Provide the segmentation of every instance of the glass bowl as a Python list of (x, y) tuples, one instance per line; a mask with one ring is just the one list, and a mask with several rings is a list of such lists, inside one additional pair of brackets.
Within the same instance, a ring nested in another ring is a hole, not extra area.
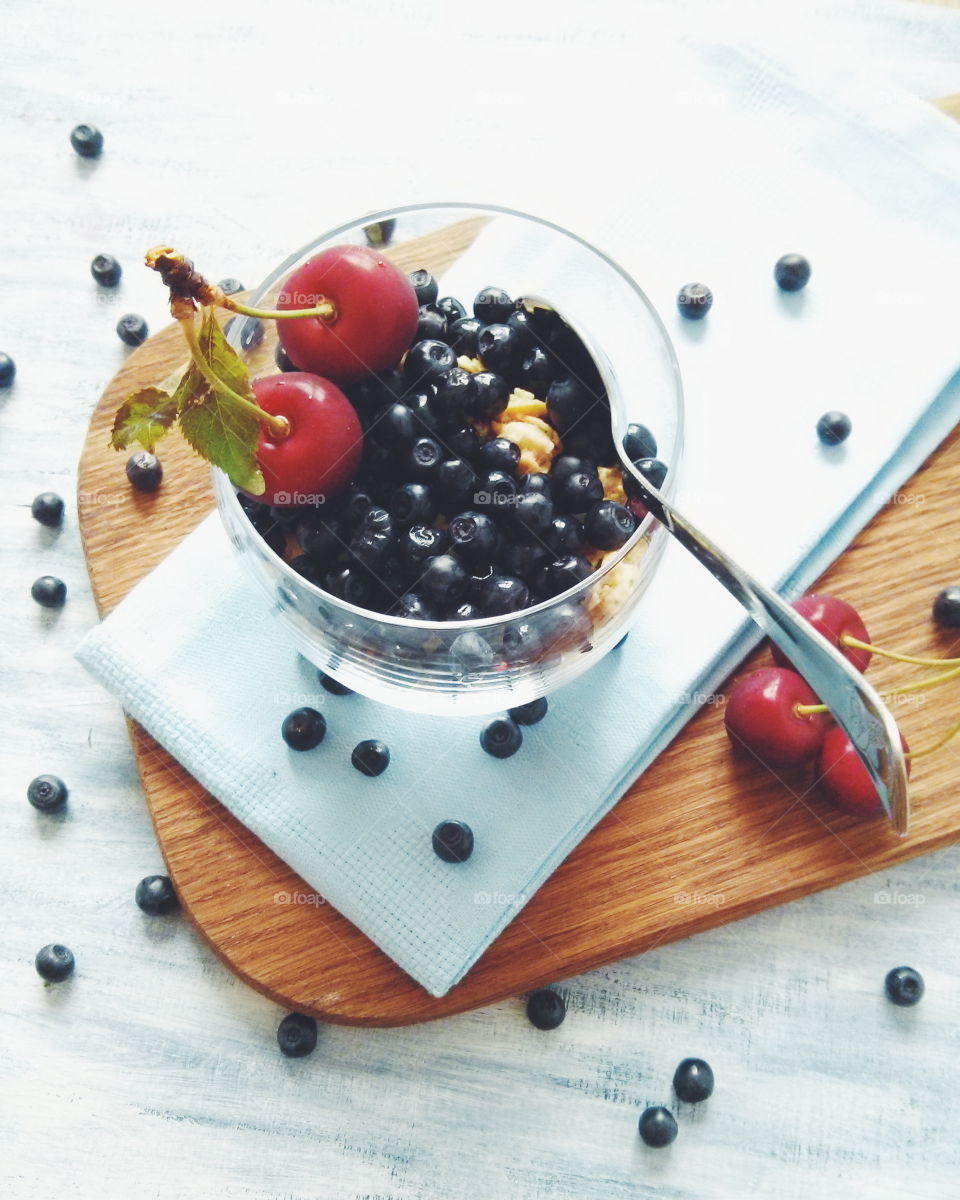
[[(647, 514), (625, 546), (607, 554), (594, 574), (571, 590), (515, 614), (464, 621), (419, 621), (360, 608), (325, 591), (292, 568), (256, 531), (225, 474), (213, 471), (219, 511), (232, 542), (274, 606), (298, 650), (318, 668), (359, 693), (406, 710), (453, 715), (489, 713), (529, 702), (580, 676), (625, 636), (664, 549), (666, 532)], [(405, 207), (372, 214), (325, 234), (284, 261), (247, 300), (253, 306), (272, 309), (288, 275), (322, 249), (335, 244), (368, 244), (368, 231), (393, 221), (391, 240), (379, 250), (404, 270), (427, 269), (439, 280), (440, 296), (453, 295), (468, 307), (482, 287), (497, 286), (514, 297), (534, 295), (549, 301), (589, 346), (609, 395), (619, 394), (628, 419), (646, 425), (656, 436), (659, 458), (669, 467), (662, 490), (669, 498), (675, 486), (683, 436), (682, 388), (674, 353), (662, 322), (641, 289), (614, 261), (575, 235), (541, 219), (503, 208), (447, 203)], [(248, 362), (252, 377), (275, 372), (275, 323), (237, 317), (227, 335)]]

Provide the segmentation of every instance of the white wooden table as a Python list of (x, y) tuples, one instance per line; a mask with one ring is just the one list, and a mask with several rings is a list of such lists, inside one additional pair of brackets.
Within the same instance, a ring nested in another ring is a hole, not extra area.
[[(122, 312), (142, 312), (155, 329), (166, 321), (161, 288), (138, 264), (146, 247), (167, 239), (195, 255), (213, 279), (232, 274), (255, 283), (277, 259), (341, 217), (405, 199), (471, 197), (564, 214), (550, 181), (556, 133), (542, 96), (559, 96), (571, 42), (589, 56), (617, 30), (617, 9), (605, 3), (579, 14), (554, 6), (495, 6), (474, 16), (425, 0), (400, 14), (335, 1), (277, 6), (269, 13), (241, 5), (93, 6), (6, 4), (0, 82), (0, 344), (19, 364), (16, 387), (0, 396), (0, 614), (3, 673), (0, 982), (0, 1191), (3, 1196), (335, 1198), (390, 1200), (775, 1196), (944, 1197), (958, 1195), (960, 937), (958, 922), (957, 848), (568, 982), (569, 1018), (551, 1035), (531, 1028), (518, 1001), (432, 1025), (385, 1032), (326, 1027), (310, 1059), (284, 1060), (274, 1037), (282, 1012), (230, 975), (180, 918), (148, 919), (132, 902), (139, 878), (163, 870), (117, 705), (72, 662), (72, 647), (96, 619), (78, 537), (74, 471), (90, 409), (126, 353), (112, 329)], [(668, 1152), (640, 1145), (635, 1122), (646, 1103), (670, 1103), (673, 1067), (687, 1054), (706, 1057), (717, 1072), (717, 1093), (704, 1107), (679, 1106), (680, 1137)], [(617, 94), (560, 102), (566, 150), (589, 171), (601, 111)], [(897, 1010), (883, 999), (884, 972), (904, 962), (924, 972), (928, 994), (915, 1010)], [(64, 817), (42, 817), (25, 802), (26, 783), (43, 771), (62, 775), (72, 794)], [(36, 949), (53, 940), (73, 947), (79, 967), (70, 983), (45, 989), (32, 968)], [(48, 571), (66, 580), (70, 596), (62, 612), (42, 611), (28, 595), (33, 578)], [(107, 140), (102, 160), (86, 163), (69, 150), (69, 130), (81, 120), (99, 124)], [(48, 488), (67, 498), (64, 528), (50, 531), (30, 519), (30, 499)], [(118, 294), (98, 293), (87, 264), (101, 250), (118, 255), (126, 271)]]

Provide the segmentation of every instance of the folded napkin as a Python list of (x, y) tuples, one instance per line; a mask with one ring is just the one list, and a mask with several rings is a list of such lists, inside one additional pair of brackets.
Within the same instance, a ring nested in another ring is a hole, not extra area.
[[(960, 382), (951, 379), (960, 360), (949, 284), (960, 267), (955, 230), (960, 197), (958, 137), (945, 119), (906, 102), (891, 127), (876, 126), (878, 115), (805, 93), (790, 70), (763, 56), (713, 43), (684, 50), (704, 90), (716, 99), (706, 136), (686, 109), (644, 139), (649, 190), (584, 207), (581, 231), (626, 265), (664, 314), (676, 346), (687, 394), (687, 447), (676, 498), (679, 507), (761, 579), (793, 596), (811, 583), (916, 469), (960, 418)], [(625, 644), (551, 699), (549, 713), (510, 760), (492, 760), (478, 746), (484, 718), (431, 718), (403, 713), (357, 696), (331, 697), (317, 687), (316, 673), (294, 650), (268, 601), (249, 578), (212, 515), (82, 641), (76, 656), (207, 789), (433, 995), (442, 995), (458, 981), (552, 871), (663, 748), (759, 636), (742, 611), (695, 561), (671, 543)], [(323, 746), (304, 755), (289, 751), (278, 736), (283, 715), (304, 702), (323, 708), (330, 728)], [(430, 831), (445, 818), (465, 820), (475, 832), (476, 850), (466, 865), (449, 866), (432, 855)], [(811, 285), (795, 297), (778, 294), (771, 280), (772, 262), (786, 250), (802, 250), (814, 263)], [(715, 307), (703, 324), (684, 323), (672, 309), (678, 285), (700, 277), (713, 286)], [(368, 736), (384, 739), (393, 750), (390, 769), (376, 780), (360, 776), (350, 765), (351, 746)], [(815, 421), (828, 408), (849, 412), (854, 432), (842, 447), (826, 449), (816, 441)], [(481, 242), (441, 286), (463, 297), (494, 280), (469, 275), (484, 254)], [(143, 636), (157, 610), (167, 614), (164, 639)], [(517, 246), (517, 272), (547, 271)]]

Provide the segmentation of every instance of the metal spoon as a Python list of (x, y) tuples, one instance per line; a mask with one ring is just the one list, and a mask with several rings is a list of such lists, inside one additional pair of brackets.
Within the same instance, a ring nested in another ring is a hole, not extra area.
[[(863, 674), (776, 593), (759, 582), (679, 513), (635, 467), (622, 448), (628, 423), (619, 390), (608, 377), (611, 429), (622, 467), (636, 479), (644, 504), (682, 546), (697, 558), (747, 611), (756, 624), (781, 648), (848, 736), (873, 780), (886, 813), (900, 837), (908, 832), (909, 816), (906, 764), (898, 729), (888, 709)], [(605, 360), (584, 336), (604, 376)], [(554, 308), (548, 301), (531, 297), (526, 300), (537, 308)]]

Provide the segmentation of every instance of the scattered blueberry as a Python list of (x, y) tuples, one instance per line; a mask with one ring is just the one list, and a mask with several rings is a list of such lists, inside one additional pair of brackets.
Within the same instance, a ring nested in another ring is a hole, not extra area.
[(696, 1058), (684, 1058), (676, 1068), (673, 1080), (674, 1091), (680, 1100), (692, 1103), (698, 1103), (708, 1098), (714, 1091), (714, 1077), (712, 1069), (704, 1060)]
[(153, 875), (143, 878), (138, 884), (135, 891), (135, 903), (145, 913), (152, 916), (167, 915), (179, 909), (179, 900), (169, 877), (161, 875)]
[(891, 1002), (900, 1007), (908, 1007), (917, 1004), (921, 999), (924, 993), (925, 987), (923, 979), (919, 972), (909, 967), (903, 966), (890, 970), (885, 978), (885, 988), (887, 996)]
[(243, 284), (237, 279), (233, 277), (229, 277), (219, 281), (217, 285), (226, 295), (231, 295), (243, 292), (245, 289)]
[(364, 225), (364, 234), (369, 245), (374, 248), (389, 244), (393, 237), (396, 225), (395, 217)]
[(949, 628), (960, 628), (960, 586), (951, 586), (938, 593), (934, 601), (932, 613), (934, 619), (939, 625)]
[(80, 124), (73, 129), (70, 135), (71, 146), (79, 156), (87, 158), (96, 158), (102, 153), (104, 140), (101, 131), (94, 126), (86, 124)]
[(533, 991), (528, 995), (526, 1007), (526, 1014), (530, 1022), (538, 1029), (546, 1031), (555, 1029), (564, 1021), (566, 1013), (566, 1005), (560, 993), (550, 988), (544, 988)]
[(415, 290), (419, 306), (436, 304), (439, 293), (437, 281), (427, 269), (420, 269), (409, 273), (409, 279)]
[(126, 464), (126, 474), (129, 481), (137, 490), (146, 493), (153, 493), (159, 488), (163, 477), (163, 469), (160, 460), (154, 455), (144, 450), (140, 450), (131, 455)]
[(511, 718), (500, 717), (493, 720), (483, 729), (480, 735), (480, 743), (484, 751), (494, 757), (502, 759), (512, 756), (520, 749), (523, 739), (523, 734), (517, 723)]
[(39, 975), (48, 983), (57, 983), (66, 980), (73, 972), (75, 968), (75, 958), (71, 950), (65, 946), (58, 944), (48, 944), (39, 950), (35, 959), (35, 966)]
[(61, 809), (65, 804), (68, 797), (68, 790), (63, 780), (53, 775), (42, 775), (33, 779), (27, 788), (27, 797), (31, 805), (38, 810), (44, 812), (51, 812)]
[(134, 347), (140, 346), (148, 337), (148, 326), (143, 317), (137, 314), (124, 314), (117, 323), (116, 330), (118, 336), (122, 342), (129, 346)]
[(801, 290), (808, 282), (811, 276), (811, 267), (809, 261), (801, 255), (793, 253), (785, 255), (778, 259), (774, 267), (774, 278), (779, 288), (784, 291), (793, 292)]
[(444, 861), (450, 863), (463, 863), (471, 856), (474, 846), (474, 836), (471, 828), (462, 821), (446, 820), (437, 825), (432, 834), (432, 844), (435, 854)]
[(646, 1145), (653, 1147), (663, 1147), (672, 1143), (677, 1137), (678, 1129), (676, 1121), (673, 1115), (665, 1106), (652, 1106), (645, 1109), (639, 1119), (639, 1135)]
[(355, 769), (367, 776), (372, 777), (378, 776), (386, 770), (390, 761), (390, 752), (388, 748), (382, 741), (371, 739), (362, 741), (354, 747), (351, 757), (351, 762)]
[(325, 737), (327, 725), (324, 716), (312, 707), (301, 707), (288, 714), (282, 723), (281, 732), (283, 739), (291, 749), (299, 751), (311, 750), (320, 744)]
[(317, 671), (320, 684), (329, 694), (337, 696), (344, 696), (354, 694), (352, 690), (346, 685), (321, 671)]
[(830, 411), (821, 416), (816, 427), (817, 435), (822, 443), (829, 446), (834, 446), (844, 442), (851, 432), (852, 426), (850, 418), (844, 413), (837, 411)]
[(546, 716), (548, 709), (548, 701), (546, 697), (540, 697), (525, 704), (509, 709), (509, 715), (518, 725), (530, 726), (536, 724)]
[(41, 524), (48, 527), (56, 527), (62, 524), (64, 512), (64, 500), (54, 492), (44, 492), (36, 496), (32, 502), (31, 507), (32, 516)]
[(680, 290), (677, 297), (677, 306), (681, 315), (690, 320), (702, 320), (711, 309), (713, 302), (713, 294), (709, 287), (701, 283), (690, 283), (683, 286)]
[(67, 592), (66, 584), (61, 580), (47, 574), (36, 579), (31, 588), (32, 598), (39, 604), (48, 608), (62, 607), (65, 603)]
[(118, 286), (122, 273), (122, 267), (116, 258), (108, 254), (98, 254), (92, 261), (90, 266), (91, 274), (99, 286), (111, 288)]
[(0, 388), (7, 388), (11, 386), (14, 380), (16, 369), (14, 360), (6, 353), (0, 351)]
[(317, 1023), (314, 1018), (298, 1013), (290, 1013), (281, 1020), (277, 1030), (277, 1041), (282, 1054), (287, 1057), (296, 1058), (307, 1056), (315, 1049), (317, 1041)]

